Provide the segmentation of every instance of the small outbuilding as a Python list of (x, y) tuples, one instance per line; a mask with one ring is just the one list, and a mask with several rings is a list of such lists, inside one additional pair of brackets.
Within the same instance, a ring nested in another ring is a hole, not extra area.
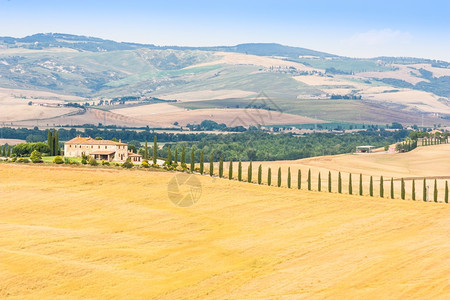
[(376, 146), (366, 145), (364, 146), (357, 146), (356, 149), (356, 153), (372, 153), (372, 151), (375, 147)]

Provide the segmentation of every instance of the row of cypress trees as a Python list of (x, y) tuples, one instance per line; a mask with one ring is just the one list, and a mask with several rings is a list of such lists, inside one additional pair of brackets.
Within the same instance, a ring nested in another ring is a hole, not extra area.
[[(250, 161), (247, 171), (247, 182), (253, 182), (253, 162)], [(204, 152), (201, 150), (198, 170), (200, 174), (204, 174)], [(405, 179), (401, 178), (400, 196), (402, 200), (406, 200)], [(219, 168), (218, 172), (219, 178), (224, 178), (224, 166), (223, 155), (219, 160)], [(193, 173), (195, 169), (195, 154), (192, 147), (190, 159), (190, 167), (189, 171)], [(209, 160), (209, 175), (214, 176), (214, 163), (213, 159), (214, 153), (211, 153)], [(384, 181), (383, 176), (380, 177), (379, 196), (385, 198)], [(307, 175), (307, 190), (312, 191), (312, 176), (310, 168)], [(433, 201), (438, 203), (438, 195), (437, 180), (434, 179)], [(423, 179), (423, 190), (422, 201), (428, 201), (426, 179)], [(257, 183), (262, 184), (263, 173), (262, 164), (258, 166)], [(234, 179), (233, 174), (233, 159), (230, 159), (228, 170), (228, 179)], [(374, 185), (373, 176), (370, 176), (369, 185), (369, 196), (374, 196)], [(297, 180), (297, 189), (302, 189), (302, 174), (300, 169), (298, 169)], [(348, 194), (353, 195), (353, 188), (352, 175), (350, 172), (348, 183)], [(342, 176), (340, 171), (338, 175), (337, 189), (338, 193), (342, 193)], [(390, 198), (395, 199), (394, 184), (394, 178), (390, 179)], [(186, 168), (185, 155), (185, 148), (183, 144), (180, 163), (182, 167)], [(243, 181), (242, 168), (242, 162), (238, 161), (238, 181)], [(157, 148), (156, 136), (155, 135), (153, 150), (153, 163), (156, 164)], [(279, 167), (277, 177), (277, 187), (281, 187), (282, 183), (282, 176), (281, 167)], [(291, 188), (292, 183), (291, 168), (288, 166), (287, 187)], [(272, 186), (272, 171), (269, 166), (267, 174), (267, 185)], [(359, 179), (359, 186), (358, 195), (363, 195), (363, 178), (361, 173)], [(328, 173), (328, 192), (332, 193), (332, 176), (330, 170)], [(317, 191), (322, 191), (322, 183), (321, 172), (318, 173)], [(444, 201), (448, 203), (449, 192), (448, 189), (448, 183), (446, 180), (445, 184)], [(413, 180), (411, 193), (412, 200), (416, 200), (415, 180)], [(166, 163), (172, 165), (172, 156), (170, 146), (169, 147)], [(178, 149), (175, 149), (174, 163), (178, 164)], [(147, 142), (144, 149), (148, 156)]]
[(12, 148), (12, 147), (6, 144), (2, 146), (0, 146), (0, 154), (1, 154), (0, 156), (5, 157), (9, 157), (11, 156)]

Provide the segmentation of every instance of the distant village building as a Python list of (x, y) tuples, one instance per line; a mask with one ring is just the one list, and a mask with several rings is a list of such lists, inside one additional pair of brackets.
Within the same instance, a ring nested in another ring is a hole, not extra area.
[(68, 157), (82, 157), (82, 155), (90, 156), (98, 160), (102, 160), (112, 162), (123, 162), (130, 158), (132, 162), (141, 162), (143, 156), (128, 151), (128, 146), (126, 143), (111, 141), (113, 140), (97, 140), (90, 137), (77, 137), (64, 143), (64, 155)]

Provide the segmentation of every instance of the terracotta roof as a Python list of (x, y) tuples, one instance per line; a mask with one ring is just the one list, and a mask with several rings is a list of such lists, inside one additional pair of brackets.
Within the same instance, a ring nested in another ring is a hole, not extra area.
[(134, 152), (128, 152), (128, 156), (137, 157), (141, 157), (141, 155), (133, 153)]
[(116, 153), (114, 152), (116, 151), (111, 151), (105, 150), (103, 151), (102, 150), (98, 151), (90, 152), (90, 155), (108, 155)]
[(65, 142), (65, 144), (74, 144), (93, 145), (127, 145), (127, 144), (119, 142), (115, 142), (111, 140), (96, 140), (90, 137), (76, 137), (69, 141)]

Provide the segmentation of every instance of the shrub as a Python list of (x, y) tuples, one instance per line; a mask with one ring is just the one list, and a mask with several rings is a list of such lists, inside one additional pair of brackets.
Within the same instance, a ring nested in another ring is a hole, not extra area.
[(130, 158), (126, 158), (128, 159), (122, 164), (122, 167), (127, 168), (129, 169), (133, 167), (133, 163), (132, 163)]
[(150, 166), (147, 160), (143, 160), (142, 164), (140, 165), (144, 168), (149, 168)]
[(110, 162), (108, 161), (102, 160), (102, 165), (104, 165), (109, 166), (110, 164)]
[(27, 158), (20, 158), (15, 162), (20, 163), (28, 163), (31, 161)]
[(42, 161), (42, 156), (40, 152), (36, 150), (34, 150), (31, 154), (30, 158), (33, 163), (41, 163)]
[(93, 166), (97, 166), (98, 164), (97, 160), (93, 157), (90, 157), (89, 160), (89, 165)]
[(53, 161), (53, 163), (58, 164), (64, 164), (64, 160), (60, 157), (62, 156), (56, 156)]

